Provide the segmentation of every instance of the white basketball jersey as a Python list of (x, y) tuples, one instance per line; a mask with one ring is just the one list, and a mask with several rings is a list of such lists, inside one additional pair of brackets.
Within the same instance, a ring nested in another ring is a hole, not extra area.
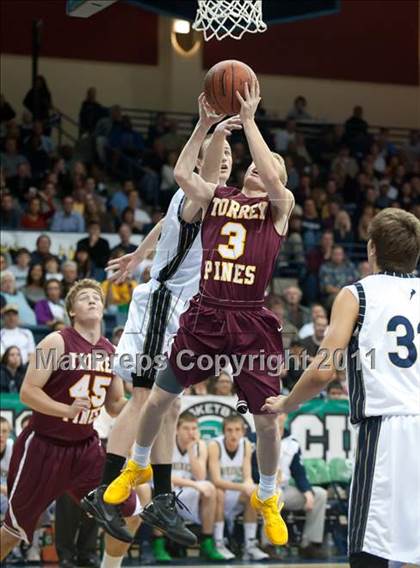
[(198, 292), (201, 271), (202, 249), (200, 231), (201, 222), (193, 223), (187, 223), (181, 218), (182, 207), (185, 195), (180, 188), (173, 197), (167, 211), (156, 250), (155, 256), (151, 270), (151, 277), (164, 284), (174, 295), (184, 301), (188, 300)]
[(349, 386), (351, 414), (352, 422), (358, 422), (369, 416), (401, 415), (420, 414), (420, 279), (408, 274), (382, 272), (365, 278), (353, 285), (347, 287), (359, 301), (359, 319), (353, 336), (347, 351), (347, 374)]
[(14, 442), (10, 437), (6, 442), (4, 453), (0, 461), (0, 485), (7, 485), (7, 477), (10, 465), (11, 456), (12, 456)]
[[(173, 454), (172, 469), (172, 474), (179, 477), (186, 479), (193, 479), (192, 471), (188, 453), (188, 451), (182, 452), (179, 448), (176, 442)], [(195, 446), (195, 454), (198, 455), (198, 442)]]
[(246, 437), (244, 437), (240, 440), (238, 449), (232, 458), (225, 448), (224, 436), (220, 436), (215, 439), (219, 446), (220, 450), (220, 465), (221, 477), (223, 480), (240, 483), (243, 482), (243, 467), (245, 452)]

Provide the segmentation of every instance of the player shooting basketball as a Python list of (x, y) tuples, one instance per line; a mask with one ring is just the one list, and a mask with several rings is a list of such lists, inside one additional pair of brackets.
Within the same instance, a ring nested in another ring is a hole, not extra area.
[[(242, 189), (218, 186), (204, 181), (194, 170), (200, 148), (207, 134), (208, 126), (198, 124), (180, 156), (174, 172), (177, 181), (191, 201), (200, 205), (204, 213), (202, 228), (203, 260), (200, 293), (191, 301), (189, 309), (181, 316), (181, 327), (175, 339), (168, 367), (158, 375), (149, 399), (143, 410), (133, 458), (113, 484), (115, 498), (122, 501), (131, 487), (142, 481), (145, 469), (149, 467), (151, 446), (159, 430), (162, 419), (174, 400), (185, 388), (208, 377), (212, 370), (199, 368), (195, 363), (200, 353), (213, 357), (219, 353), (244, 355), (246, 360), (241, 375), (234, 379), (247, 400), (249, 409), (254, 415), (258, 439), (257, 448), (261, 482), (252, 497), (252, 506), (263, 515), (267, 537), (272, 543), (280, 545), (287, 542), (287, 528), (279, 513), (278, 498), (275, 489), (280, 442), (277, 420), (261, 409), (266, 397), (280, 393), (280, 375), (268, 372), (264, 364), (258, 366), (252, 356), (262, 352), (265, 358), (271, 355), (283, 356), (281, 332), (276, 317), (263, 306), (265, 290), (271, 278), (276, 257), (287, 232), (288, 220), (294, 205), (293, 195), (285, 186), (287, 176), (282, 158), (270, 152), (253, 118), (260, 100), (258, 83), (255, 79), (245, 88), (244, 97), (238, 95), (241, 105), (240, 116), (254, 162), (247, 171)], [(159, 502), (155, 500), (147, 506), (142, 515), (159, 528), (166, 530), (167, 514)], [(184, 353), (191, 353), (186, 371), (182, 361)], [(203, 93), (199, 98), (200, 105), (206, 105)]]
[[(128, 383), (132, 384), (132, 396), (114, 423), (107, 444), (107, 456), (101, 486), (82, 501), (82, 506), (101, 523), (107, 518), (115, 500), (113, 496), (113, 482), (119, 475), (135, 441), (142, 407), (151, 392), (157, 371), (154, 360), (168, 352), (170, 340), (178, 329), (180, 316), (187, 306), (188, 302), (198, 291), (202, 253), (200, 234), (201, 218), (201, 208), (187, 199), (183, 191), (179, 189), (172, 198), (164, 220), (144, 240), (135, 252), (110, 262), (109, 267), (118, 270), (110, 277), (120, 282), (128, 277), (150, 250), (156, 248), (149, 282), (135, 288), (124, 330), (115, 353), (114, 370)], [(175, 399), (155, 441), (151, 454), (155, 499), (164, 503), (166, 514), (175, 509), (175, 501), (171, 483), (171, 467), (173, 451), (173, 442), (180, 402)], [(203, 141), (197, 161), (197, 168), (203, 178), (223, 185), (230, 176), (232, 160), (230, 147), (227, 138), (233, 130), (241, 128), (239, 117), (233, 116), (218, 124), (212, 136)], [(183, 544), (190, 545), (196, 542), (196, 536), (185, 527), (183, 521), (179, 519), (180, 523), (169, 526), (167, 530), (168, 537)], [(200, 120), (209, 127), (216, 122), (211, 111), (201, 105)], [(149, 365), (136, 365), (137, 355), (141, 355)], [(122, 362), (128, 354), (132, 364), (126, 365)], [(202, 546), (203, 556), (208, 556), (209, 547)], [(217, 551), (213, 550), (210, 555), (215, 558)], [(111, 568), (116, 568), (115, 557)]]

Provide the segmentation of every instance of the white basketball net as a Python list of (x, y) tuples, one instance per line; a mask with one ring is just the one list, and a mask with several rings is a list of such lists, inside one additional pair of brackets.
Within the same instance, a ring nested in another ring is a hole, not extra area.
[(245, 32), (254, 33), (260, 33), (266, 31), (267, 27), (262, 18), (262, 0), (198, 0), (198, 7), (195, 21), (192, 27), (198, 31), (203, 31), (206, 42), (214, 37), (219, 40), (229, 37), (240, 40)]

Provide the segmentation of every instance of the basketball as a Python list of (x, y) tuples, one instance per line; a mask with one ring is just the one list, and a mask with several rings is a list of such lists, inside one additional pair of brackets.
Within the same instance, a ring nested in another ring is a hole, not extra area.
[(235, 60), (224, 60), (214, 65), (207, 73), (205, 77), (205, 91), (206, 99), (216, 112), (231, 115), (239, 114), (240, 108), (240, 103), (236, 95), (236, 90), (245, 98), (245, 84), (247, 81), (250, 87), (251, 79), (256, 78), (255, 72), (249, 66), (242, 62)]

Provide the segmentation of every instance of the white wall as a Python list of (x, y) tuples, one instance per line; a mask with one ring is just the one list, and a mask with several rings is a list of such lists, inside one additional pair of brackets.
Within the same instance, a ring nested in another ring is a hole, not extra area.
[[(97, 87), (99, 100), (105, 105), (118, 103), (125, 107), (192, 112), (196, 110), (196, 100), (203, 84), (204, 72), (201, 68), (201, 51), (189, 58), (184, 58), (173, 50), (170, 40), (170, 19), (160, 17), (160, 65), (155, 67), (151, 66), (49, 58), (41, 58), (39, 71), (46, 76), (51, 86), (54, 104), (72, 117), (76, 118), (87, 88), (93, 85)], [(315, 79), (285, 76), (259, 75), (265, 107), (282, 117), (288, 110), (296, 94), (303, 94), (309, 101), (309, 109), (313, 116), (333, 122), (340, 122), (349, 117), (354, 104), (361, 104), (365, 109), (366, 118), (370, 124), (403, 127), (420, 127), (420, 87)], [(22, 109), (21, 102), (30, 84), (31, 64), (29, 57), (8, 54), (1, 57), (1, 78), (2, 91), (20, 113)]]

